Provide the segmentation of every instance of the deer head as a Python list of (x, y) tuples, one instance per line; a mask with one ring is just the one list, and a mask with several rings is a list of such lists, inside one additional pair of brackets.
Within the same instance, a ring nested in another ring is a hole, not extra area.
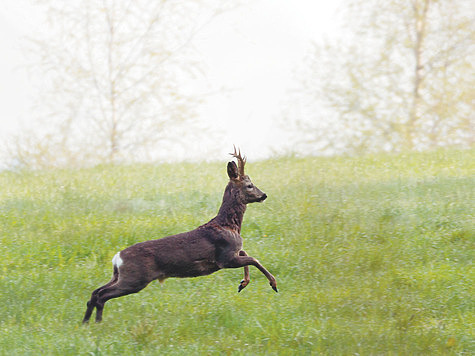
[(233, 161), (229, 162), (227, 168), (228, 175), (230, 179), (230, 183), (232, 184), (235, 191), (236, 196), (239, 202), (246, 204), (256, 202), (260, 202), (264, 201), (268, 196), (264, 193), (253, 184), (249, 176), (245, 175), (244, 171), (244, 167), (246, 162), (246, 158), (241, 156), (241, 152), (234, 147), (234, 153), (230, 153), (230, 155), (237, 159), (238, 165)]

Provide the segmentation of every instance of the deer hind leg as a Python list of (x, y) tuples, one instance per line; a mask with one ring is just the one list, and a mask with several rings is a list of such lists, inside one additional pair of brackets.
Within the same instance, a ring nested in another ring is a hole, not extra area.
[(138, 292), (147, 286), (149, 282), (136, 282), (132, 284), (127, 282), (123, 280), (119, 280), (117, 283), (102, 287), (97, 293), (96, 310), (96, 315), (95, 322), (102, 322), (102, 317), (104, 305), (107, 301), (111, 299), (116, 298), (130, 294), (136, 293)]
[[(240, 283), (239, 287), (238, 288), (238, 293), (248, 285), (250, 281), (250, 277), (249, 268), (248, 266), (244, 266), (244, 278)], [(246, 252), (242, 250), (240, 251), (239, 252), (239, 256), (248, 256)]]
[(112, 279), (106, 284), (100, 287), (93, 291), (90, 299), (87, 303), (87, 308), (83, 321), (83, 323), (87, 323), (92, 315), (93, 311), (97, 306), (98, 293), (105, 288), (106, 288), (116, 283), (118, 279), (118, 272), (115, 267), (114, 269), (114, 273)]
[(242, 256), (240, 252), (238, 256), (232, 256), (224, 259), (222, 266), (224, 268), (238, 268), (246, 266), (252, 265), (259, 269), (266, 277), (269, 281), (272, 288), (275, 292), (278, 292), (276, 285), (276, 280), (274, 276), (263, 267), (261, 263), (256, 259), (252, 257), (248, 256)]

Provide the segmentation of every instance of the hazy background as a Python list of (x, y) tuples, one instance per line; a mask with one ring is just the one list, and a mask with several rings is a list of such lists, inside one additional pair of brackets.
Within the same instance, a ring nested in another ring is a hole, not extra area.
[(350, 1), (272, 0), (229, 2), (205, 0), (117, 2), (103, 1), (4, 0), (0, 12), (0, 130), (2, 167), (84, 166), (103, 162), (162, 161), (192, 159), (223, 159), (233, 144), (239, 145), (251, 159), (259, 159), (282, 153), (328, 154), (429, 149), (449, 145), (473, 147), (474, 125), (473, 107), (474, 7), (471, 1), (394, 0), (390, 1)]
[[(286, 92), (294, 84), (293, 69), (300, 64), (312, 40), (319, 40), (325, 35), (331, 35), (335, 28), (335, 14), (339, 1), (325, 2), (306, 0), (293, 1), (261, 1), (244, 3), (238, 7), (212, 18), (208, 24), (198, 32), (193, 40), (196, 57), (203, 62), (203, 72), (192, 84), (196, 91), (213, 93), (200, 108), (198, 119), (203, 126), (213, 128), (213, 137), (202, 141), (191, 140), (167, 153), (172, 159), (197, 158), (209, 158), (202, 156), (203, 152), (215, 159), (220, 158), (231, 149), (233, 143), (240, 145), (253, 159), (266, 157), (275, 150), (279, 151), (288, 138), (288, 133), (278, 120)], [(4, 0), (0, 16), (0, 42), (1, 54), (0, 75), (2, 79), (0, 90), (0, 131), (2, 140), (35, 123), (34, 104), (41, 82), (30, 80), (28, 73), (28, 60), (25, 56), (26, 38), (35, 37), (36, 32), (41, 29), (46, 15), (38, 11), (43, 9), (32, 1), (22, 0)]]

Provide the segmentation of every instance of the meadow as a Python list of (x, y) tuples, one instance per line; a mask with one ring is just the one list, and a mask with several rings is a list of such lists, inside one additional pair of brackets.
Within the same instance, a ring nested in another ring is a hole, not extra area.
[(0, 173), (0, 355), (314, 355), (473, 355), (475, 351), (475, 267), (475, 150), (440, 150), (435, 152), (355, 157), (284, 157), (254, 162), (250, 156), (246, 169), (256, 185), (269, 195), (265, 203), (248, 205), (242, 229), (245, 250), (260, 261), (277, 278), (279, 293), (275, 293), (259, 270), (251, 267), (251, 283), (238, 295), (237, 290), (243, 274), (242, 269), (222, 270), (208, 276), (190, 279), (169, 279), (162, 285), (155, 281), (139, 293), (112, 300), (105, 305), (103, 324), (81, 325), (90, 292), (108, 281), (112, 273), (111, 259), (116, 252), (134, 243), (190, 230), (208, 221), (217, 213), (227, 181), (226, 163), (187, 163), (154, 165), (102, 166), (87, 169)]

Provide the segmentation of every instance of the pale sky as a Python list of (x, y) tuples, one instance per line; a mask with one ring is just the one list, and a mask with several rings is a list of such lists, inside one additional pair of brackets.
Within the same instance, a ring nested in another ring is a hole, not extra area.
[[(208, 151), (215, 152), (216, 159), (225, 159), (233, 143), (243, 148), (250, 160), (265, 158), (288, 142), (288, 133), (278, 121), (286, 94), (295, 83), (294, 72), (301, 65), (312, 41), (320, 41), (324, 36), (330, 39), (337, 30), (336, 17), (340, 0), (327, 1), (319, 0), (260, 0), (217, 17), (197, 34), (193, 43), (205, 62), (205, 77), (201, 79), (214, 87), (225, 87), (233, 90), (212, 97), (200, 112), (202, 122), (222, 132), (221, 138), (208, 143)], [(36, 13), (28, 0), (2, 0), (0, 16), (0, 140), (4, 140), (24, 126), (28, 127), (34, 117), (31, 110), (36, 88), (31, 86), (25, 66), (25, 56), (22, 51), (24, 36), (36, 31), (41, 24), (41, 14)], [(183, 159), (190, 155), (189, 147), (183, 147), (183, 150), (171, 153), (172, 158)]]

